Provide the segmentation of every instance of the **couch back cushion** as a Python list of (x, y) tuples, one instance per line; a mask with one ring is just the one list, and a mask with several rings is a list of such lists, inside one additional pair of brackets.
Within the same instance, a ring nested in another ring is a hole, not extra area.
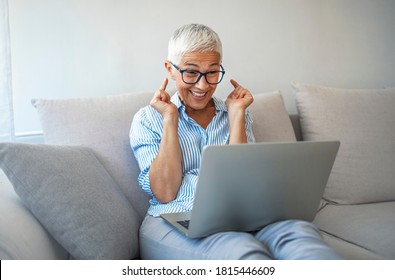
[(124, 193), (141, 217), (145, 215), (148, 205), (148, 196), (142, 191), (138, 185), (137, 177), (139, 173), (139, 168), (130, 147), (129, 136), (129, 132), (132, 120), (135, 112), (142, 107), (147, 105), (152, 97), (153, 93), (135, 93), (101, 97), (58, 100), (50, 100), (38, 99), (32, 100), (32, 104), (36, 107), (42, 126), (44, 134), (44, 139), (46, 144), (62, 145), (80, 145), (92, 148), (95, 152), (99, 160), (121, 188)]
[(294, 129), (289, 115), (285, 106), (281, 92), (277, 91), (272, 92), (262, 93), (254, 95), (254, 102), (251, 104), (249, 109), (253, 116), (254, 121), (253, 124), (253, 130), (256, 141), (257, 142), (292, 141), (296, 141)]
[(295, 95), (304, 140), (324, 140), (335, 139), (341, 141), (341, 146), (324, 194), (324, 199), (341, 204), (352, 204), (376, 202), (395, 200), (395, 89), (367, 90), (331, 88), (315, 85), (297, 83), (293, 84)]

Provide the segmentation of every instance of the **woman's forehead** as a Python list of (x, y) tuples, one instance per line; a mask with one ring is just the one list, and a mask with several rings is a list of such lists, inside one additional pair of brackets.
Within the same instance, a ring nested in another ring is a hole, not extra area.
[(185, 53), (182, 57), (180, 62), (184, 65), (195, 65), (200, 66), (201, 64), (208, 65), (219, 65), (220, 63), (220, 55), (218, 52), (212, 51), (210, 52), (193, 52)]

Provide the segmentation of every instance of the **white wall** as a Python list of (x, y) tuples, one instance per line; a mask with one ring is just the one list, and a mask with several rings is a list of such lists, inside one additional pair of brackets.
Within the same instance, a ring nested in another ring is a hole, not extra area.
[(224, 50), (223, 64), (227, 72), (225, 81), (219, 86), (217, 94), (223, 98), (230, 90), (229, 78), (234, 78), (254, 93), (270, 91), (278, 89), (282, 91), (289, 111), (295, 111), (290, 81), (296, 81), (351, 88), (369, 88), (395, 86), (395, 0), (202, 0), (196, 1), (174, 0), (148, 0), (142, 1), (122, 0), (13, 0), (9, 2), (10, 16), (14, 100), (16, 128), (17, 133), (42, 130), (36, 114), (30, 103), (30, 98), (68, 98), (109, 95), (138, 91), (154, 91), (159, 87), (166, 73), (162, 65), (167, 53), (167, 42), (174, 29), (186, 23), (197, 22), (207, 24), (217, 31), (222, 38)]

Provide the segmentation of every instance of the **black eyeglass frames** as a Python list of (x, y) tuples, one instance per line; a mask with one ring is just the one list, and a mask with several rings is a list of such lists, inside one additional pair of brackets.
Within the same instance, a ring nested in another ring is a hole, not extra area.
[(203, 75), (205, 78), (207, 83), (210, 84), (219, 84), (222, 80), (225, 73), (225, 71), (222, 65), (220, 65), (220, 71), (211, 71), (204, 73), (201, 72), (196, 70), (187, 70), (189, 69), (183, 70), (181, 69), (176, 65), (171, 62), (170, 62), (174, 68), (180, 72), (182, 77), (183, 82), (187, 84), (194, 84), (199, 82)]

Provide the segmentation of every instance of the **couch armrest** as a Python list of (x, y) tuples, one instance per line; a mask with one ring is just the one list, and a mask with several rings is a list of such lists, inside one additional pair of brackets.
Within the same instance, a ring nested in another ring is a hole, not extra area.
[(31, 213), (23, 204), (15, 192), (11, 184), (0, 169), (0, 259), (17, 259), (21, 260), (26, 259), (40, 259), (44, 260), (55, 259), (68, 259), (70, 254), (57, 243), (41, 225)]

